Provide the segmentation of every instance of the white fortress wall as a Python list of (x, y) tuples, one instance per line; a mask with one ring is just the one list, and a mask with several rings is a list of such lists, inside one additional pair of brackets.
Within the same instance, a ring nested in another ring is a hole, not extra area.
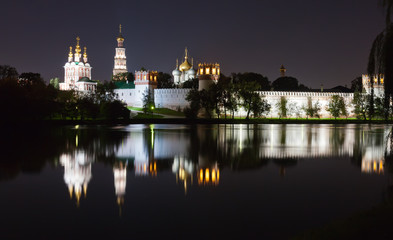
[(180, 108), (182, 111), (184, 108), (189, 106), (189, 102), (185, 100), (188, 93), (191, 89), (155, 89), (154, 91), (154, 95), (155, 107), (158, 108), (168, 108), (173, 110), (177, 110)]
[(142, 101), (143, 95), (140, 90), (134, 89), (115, 89), (114, 91), (117, 95), (119, 100), (127, 104), (127, 106), (140, 107), (142, 107), (143, 103)]
[[(288, 117), (296, 118), (296, 115), (294, 109), (297, 108), (300, 112), (302, 117), (307, 117), (301, 108), (308, 105), (308, 99), (310, 96), (313, 106), (317, 101), (320, 105), (321, 109), (319, 113), (322, 118), (330, 118), (331, 114), (326, 110), (330, 101), (331, 101), (332, 96), (337, 95), (343, 97), (350, 117), (354, 116), (352, 102), (354, 94), (352, 93), (328, 92), (301, 92), (279, 91), (258, 91), (259, 95), (266, 100), (271, 106), (271, 111), (265, 116), (270, 117), (279, 117), (279, 111), (277, 107), (277, 102), (278, 104), (283, 96), (287, 99), (287, 107), (293, 110), (288, 110)], [(175, 88), (173, 89), (154, 89), (154, 99), (156, 108), (167, 108), (175, 110), (181, 109), (182, 110), (190, 105), (186, 98), (187, 94), (192, 89), (185, 89)], [(142, 91), (137, 89), (116, 89), (115, 91), (118, 95), (119, 100), (123, 101), (129, 106), (142, 107), (143, 103), (142, 101), (143, 95)], [(234, 114), (237, 116), (246, 116), (246, 112), (242, 107)]]
[[(353, 109), (352, 102), (354, 93), (347, 93), (325, 92), (301, 92), (279, 91), (258, 91), (259, 95), (266, 100), (271, 106), (270, 112), (267, 115), (267, 117), (279, 117), (279, 110), (277, 106), (281, 99), (281, 97), (285, 97), (287, 101), (287, 108), (296, 108), (300, 109), (301, 115), (301, 117), (306, 117), (305, 113), (301, 109), (303, 106), (307, 106), (308, 102), (308, 98), (310, 97), (313, 105), (318, 101), (320, 105), (321, 109), (319, 113), (322, 118), (328, 118), (332, 116), (326, 109), (328, 105), (331, 100), (332, 96), (337, 95), (343, 97), (346, 104), (349, 116), (353, 116)], [(240, 109), (236, 115), (239, 116), (246, 116), (247, 112), (243, 109)], [(296, 116), (293, 110), (287, 112), (292, 115), (289, 117), (295, 118)]]

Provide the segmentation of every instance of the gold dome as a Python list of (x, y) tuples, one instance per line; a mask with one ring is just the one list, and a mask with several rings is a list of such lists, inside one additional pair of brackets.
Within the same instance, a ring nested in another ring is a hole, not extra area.
[(190, 68), (191, 70), (192, 65), (191, 67), (191, 64), (188, 62), (187, 57), (184, 62), (179, 66), (179, 70), (183, 72), (188, 71)]

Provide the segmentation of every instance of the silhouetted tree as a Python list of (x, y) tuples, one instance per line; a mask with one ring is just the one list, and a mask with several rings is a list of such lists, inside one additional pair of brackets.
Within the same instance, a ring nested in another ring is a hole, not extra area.
[(254, 83), (256, 84), (256, 90), (261, 91), (267, 91), (271, 89), (270, 83), (268, 79), (268, 78), (258, 73), (248, 72), (244, 73), (232, 73), (232, 79), (233, 83), (237, 84)]
[(362, 77), (359, 77), (355, 78), (355, 79), (351, 81), (351, 87), (350, 89), (354, 91), (357, 91), (362, 92), (363, 88), (362, 83)]
[(159, 72), (157, 78), (157, 88), (161, 89), (164, 88), (173, 88), (174, 86), (173, 80), (171, 75), (167, 73)]

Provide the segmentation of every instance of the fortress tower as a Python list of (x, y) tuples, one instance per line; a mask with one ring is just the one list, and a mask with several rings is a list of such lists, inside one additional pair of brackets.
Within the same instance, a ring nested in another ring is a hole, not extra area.
[(125, 73), (127, 72), (126, 59), (125, 49), (123, 46), (124, 39), (121, 33), (122, 27), (120, 23), (119, 28), (119, 35), (117, 38), (118, 45), (116, 49), (115, 57), (114, 58), (114, 62), (113, 75), (116, 75), (120, 73)]
[(207, 64), (205, 63), (198, 65), (198, 70), (199, 86), (199, 90), (206, 89), (206, 90), (213, 84), (217, 83), (218, 80), (220, 76), (220, 65), (217, 63), (212, 64), (210, 63)]
[(362, 81), (363, 89), (367, 92), (365, 93), (370, 94), (371, 92), (371, 81), (373, 81), (374, 94), (376, 97), (380, 97), (384, 96), (384, 75), (380, 74), (378, 75), (374, 75), (371, 80), (370, 77), (370, 76), (366, 74), (363, 74), (362, 77)]

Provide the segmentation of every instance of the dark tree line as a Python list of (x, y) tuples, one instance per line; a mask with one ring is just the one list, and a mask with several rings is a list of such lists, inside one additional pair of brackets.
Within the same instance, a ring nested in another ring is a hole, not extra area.
[(116, 119), (121, 118), (125, 119), (129, 118), (129, 111), (124, 104), (117, 99), (114, 90), (114, 83), (98, 83), (97, 91), (87, 94), (81, 94), (74, 91), (61, 91), (57, 89), (51, 84), (46, 85), (39, 73), (23, 73), (19, 75), (15, 68), (4, 65), (0, 65), (0, 101), (1, 121), (22, 121), (52, 119)]

